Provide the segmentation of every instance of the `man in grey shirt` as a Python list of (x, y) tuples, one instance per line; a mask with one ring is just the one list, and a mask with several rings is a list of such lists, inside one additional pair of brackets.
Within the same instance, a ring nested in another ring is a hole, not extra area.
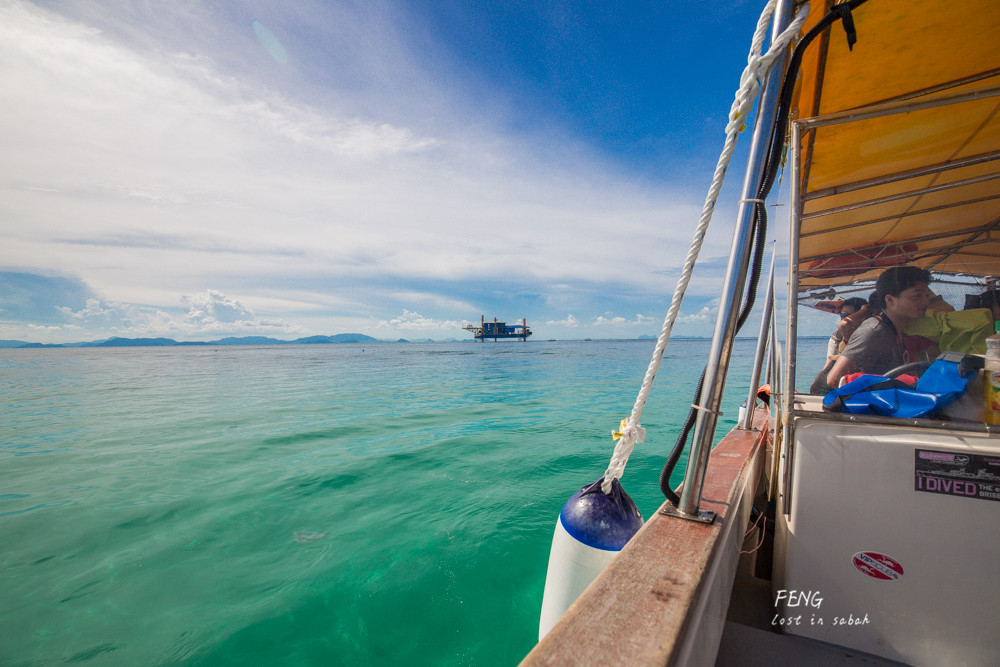
[(928, 287), (932, 277), (927, 270), (906, 266), (887, 269), (876, 281), (876, 296), (882, 309), (881, 313), (864, 321), (854, 333), (840, 357), (828, 374), (827, 381), (830, 387), (837, 387), (843, 376), (858, 372), (881, 374), (907, 362), (905, 345), (901, 331), (911, 322), (923, 317), (933, 295)]

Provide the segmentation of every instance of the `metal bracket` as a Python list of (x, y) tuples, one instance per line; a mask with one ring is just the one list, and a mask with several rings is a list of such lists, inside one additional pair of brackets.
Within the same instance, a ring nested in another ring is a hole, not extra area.
[(681, 512), (677, 507), (670, 505), (664, 509), (660, 510), (660, 514), (706, 524), (712, 524), (717, 514), (711, 511), (700, 510), (697, 515), (694, 515)]

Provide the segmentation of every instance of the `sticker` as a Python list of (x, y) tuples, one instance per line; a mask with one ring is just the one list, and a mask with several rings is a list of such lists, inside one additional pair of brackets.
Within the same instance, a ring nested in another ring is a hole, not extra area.
[(1000, 456), (915, 449), (914, 486), (915, 491), (986, 500), (1000, 501)]
[(875, 579), (884, 580), (896, 580), (903, 577), (903, 569), (900, 563), (887, 555), (876, 552), (859, 552), (853, 555), (853, 564), (862, 573)]

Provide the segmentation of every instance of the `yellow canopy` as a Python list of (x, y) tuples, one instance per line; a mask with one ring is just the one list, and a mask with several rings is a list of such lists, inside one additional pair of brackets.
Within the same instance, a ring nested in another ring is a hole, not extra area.
[[(851, 51), (839, 20), (812, 43), (805, 54), (790, 114), (802, 127), (799, 182), (801, 209), (799, 264), (801, 289), (874, 278), (889, 264), (907, 263), (946, 273), (1000, 276), (1000, 0), (871, 0), (853, 11), (858, 40)], [(834, 2), (814, 0), (803, 34), (819, 21)]]

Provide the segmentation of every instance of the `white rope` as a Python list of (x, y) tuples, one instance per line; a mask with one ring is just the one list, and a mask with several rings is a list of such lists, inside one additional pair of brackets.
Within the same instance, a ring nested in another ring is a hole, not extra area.
[(766, 54), (760, 55), (766, 34), (777, 0), (769, 0), (758, 21), (748, 57), (748, 64), (741, 76), (739, 88), (736, 92), (726, 129), (726, 140), (714, 173), (713, 181), (709, 189), (697, 228), (642, 385), (629, 418), (621, 421), (618, 431), (612, 431), (617, 442), (602, 483), (602, 491), (610, 493), (612, 480), (620, 478), (636, 443), (645, 441), (646, 431), (640, 424), (641, 414), (650, 392), (697, 259), (730, 161), (734, 152), (737, 136), (745, 127), (745, 122), (763, 81), (775, 60), (799, 32), (808, 15), (809, 5), (804, 5), (790, 25), (774, 40)]

